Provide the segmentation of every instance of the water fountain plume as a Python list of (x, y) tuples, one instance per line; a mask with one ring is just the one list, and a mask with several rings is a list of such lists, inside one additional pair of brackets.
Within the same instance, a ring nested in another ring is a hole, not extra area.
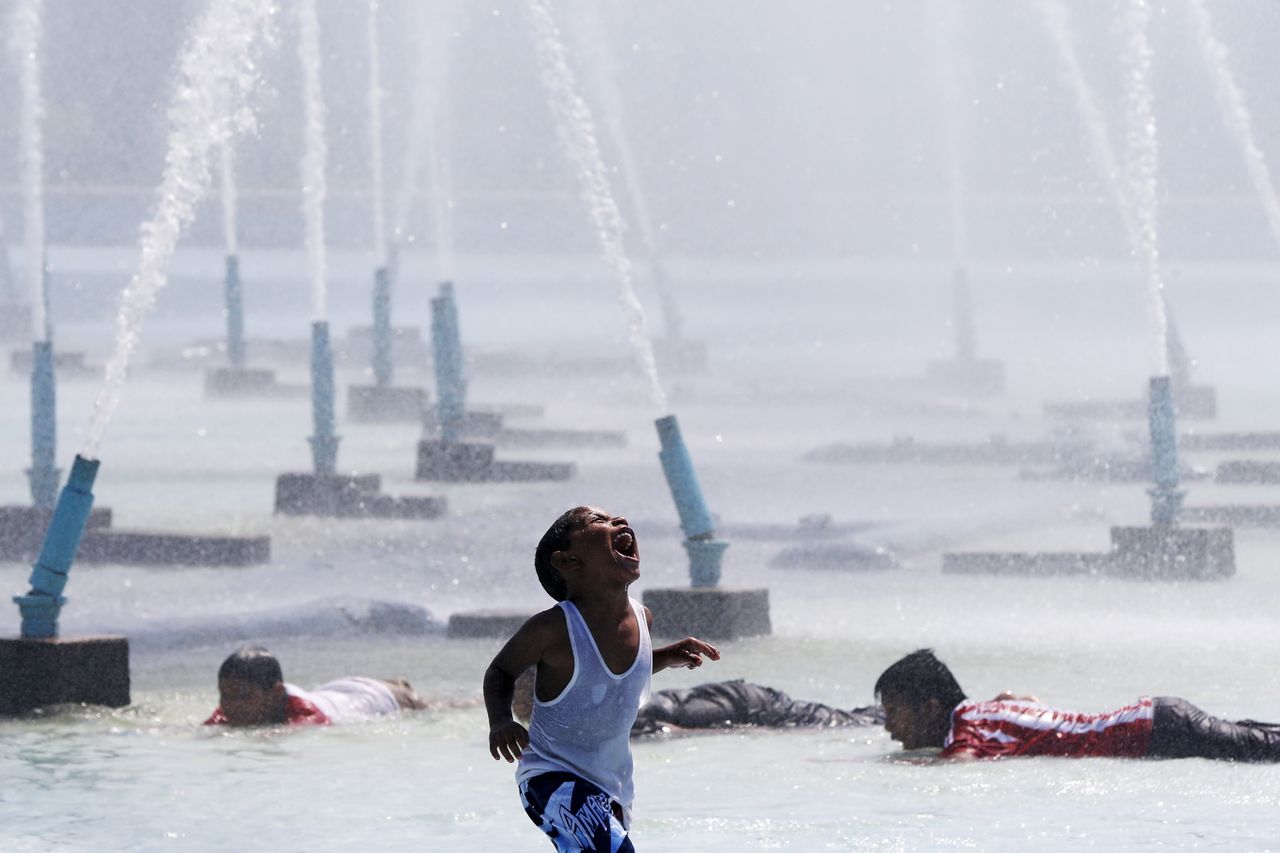
[[(412, 94), (408, 130), (393, 209), (390, 255), (394, 271), (397, 250), (410, 238), (410, 219), (423, 175), (424, 153), (427, 164), (428, 193), (433, 204), (439, 205), (438, 149), (446, 128), (447, 76), (450, 58), (448, 37), (453, 12), (451, 3), (440, 2), (430, 5), (432, 15), (429, 21), (426, 6), (416, 3), (412, 8), (416, 58), (410, 87)], [(441, 226), (437, 223), (437, 253), (443, 251), (440, 247)], [(439, 276), (443, 281), (450, 278), (450, 271), (442, 271)]]
[(660, 259), (654, 221), (626, 126), (626, 120), (622, 97), (617, 84), (617, 71), (610, 45), (610, 39), (597, 5), (588, 3), (577, 20), (582, 30), (579, 41), (593, 71), (588, 76), (595, 102), (601, 107), (603, 123), (609, 135), (635, 216), (635, 221), (645, 256), (648, 260), (650, 276), (662, 310), (666, 333), (670, 341), (677, 342), (683, 338), (683, 318)]
[(45, 245), (43, 199), (43, 156), (42, 125), (44, 113), (40, 82), (40, 51), (43, 0), (20, 0), (14, 9), (9, 36), (9, 45), (18, 61), (21, 92), (19, 111), (20, 144), (22, 176), (24, 233), (24, 272), (31, 298), (33, 341), (49, 341), (50, 333), (47, 315), (44, 273)]
[(238, 198), (234, 172), (234, 152), (230, 141), (225, 141), (219, 146), (220, 160), (220, 187), (225, 249), (227, 256), (236, 256), (238, 252), (237, 217)]
[(370, 145), (370, 165), (372, 181), (373, 237), (375, 260), (375, 267), (384, 268), (387, 262), (387, 242), (386, 238), (383, 165), (384, 155), (382, 105), (384, 94), (381, 81), (381, 51), (379, 33), (379, 0), (369, 0), (367, 26), (367, 41), (369, 68), (369, 85), (368, 98)]
[(1191, 0), (1189, 5), (1194, 32), (1207, 67), (1213, 80), (1215, 95), (1223, 112), (1225, 121), (1240, 146), (1250, 178), (1261, 199), (1273, 237), (1280, 243), (1280, 198), (1264, 155), (1257, 142), (1250, 111), (1231, 70), (1226, 48), (1214, 33), (1211, 15), (1204, 0)]
[(254, 118), (246, 103), (259, 75), (255, 51), (266, 38), (276, 6), (261, 0), (213, 0), (189, 33), (179, 64), (179, 80), (168, 112), (171, 126), (163, 176), (157, 191), (157, 204), (153, 217), (142, 225), (140, 268), (121, 295), (117, 318), (117, 337), (114, 351), (107, 363), (105, 382), (95, 401), (93, 417), (82, 457), (95, 459), (106, 427), (116, 408), (132, 354), (137, 346), (142, 324), (160, 288), (167, 282), (167, 270), (178, 238), (195, 215), (196, 205), (207, 193), (212, 182), (211, 149), (252, 126)]
[(1127, 110), (1128, 176), (1139, 249), (1138, 259), (1143, 269), (1147, 310), (1151, 326), (1151, 363), (1153, 376), (1169, 376), (1167, 312), (1160, 268), (1157, 222), (1158, 143), (1152, 79), (1152, 50), (1148, 38), (1150, 8), (1147, 0), (1130, 0), (1124, 18), (1127, 40), (1125, 55), (1127, 70)]
[(300, 0), (296, 7), (299, 27), (298, 53), (302, 68), (304, 107), (304, 152), (301, 161), (301, 173), (306, 249), (311, 279), (311, 309), (313, 322), (324, 322), (327, 316), (326, 263), (324, 206), (327, 193), (325, 123), (325, 110), (321, 92), (319, 26), (315, 0)]
[(1130, 199), (1126, 192), (1123, 179), (1124, 173), (1115, 151), (1104, 114), (1084, 73), (1074, 46), (1074, 39), (1066, 7), (1061, 0), (1039, 0), (1040, 16), (1053, 42), (1084, 123), (1090, 147), (1109, 189), (1125, 230), (1131, 251), (1136, 255), (1142, 250)]
[(968, 241), (965, 201), (966, 192), (963, 156), (968, 135), (960, 107), (967, 89), (968, 70), (957, 48), (964, 37), (964, 28), (958, 7), (951, 3), (933, 4), (940, 24), (931, 30), (935, 40), (933, 46), (937, 60), (936, 72), (942, 92), (942, 130), (941, 139), (945, 160), (948, 194), (948, 208), (952, 258), (958, 266), (963, 267), (967, 261)]
[(570, 154), (601, 249), (615, 279), (631, 342), (648, 383), (653, 403), (663, 415), (668, 411), (667, 398), (659, 380), (655, 356), (643, 309), (634, 291), (632, 265), (626, 253), (623, 240), (624, 224), (610, 186), (608, 174), (600, 152), (594, 119), (590, 110), (579, 94), (548, 0), (528, 0), (526, 5), (534, 30), (540, 72), (548, 91), (560, 138)]
[(3, 217), (0, 215), (0, 301), (13, 305), (19, 303), (17, 288), (12, 273)]

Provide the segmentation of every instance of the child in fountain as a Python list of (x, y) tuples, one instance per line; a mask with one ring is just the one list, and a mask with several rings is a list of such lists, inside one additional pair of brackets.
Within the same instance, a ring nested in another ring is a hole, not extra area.
[(424, 709), (428, 705), (404, 679), (383, 680), (356, 676), (335, 680), (308, 691), (284, 682), (279, 661), (262, 647), (246, 647), (237, 650), (224, 661), (218, 672), (220, 704), (204, 725), (229, 725), (234, 727), (268, 725), (324, 725), (361, 720), (405, 710)]
[[(719, 660), (717, 648), (692, 637), (662, 648), (652, 649), (649, 630), (653, 615), (627, 592), (640, 573), (637, 538), (625, 519), (592, 507), (577, 507), (562, 514), (541, 538), (535, 553), (535, 567), (540, 584), (559, 604), (530, 618), (503, 647), (484, 674), (484, 696), (490, 724), (489, 747), (494, 760), (520, 761), (516, 780), (525, 811), (560, 851), (634, 851), (629, 835), (633, 792), (629, 733), (648, 692), (650, 675), (667, 667), (700, 667), (703, 656)], [(511, 717), (516, 678), (530, 667), (536, 667), (534, 705), (528, 730)]]
[(907, 749), (941, 748), (940, 757), (954, 759), (990, 759), (1010, 756), (1203, 758), (1251, 762), (1280, 762), (1280, 726), (1249, 720), (1234, 722), (1214, 718), (1185, 700), (1174, 697), (1144, 697), (1120, 709), (1103, 713), (1083, 713), (1052, 708), (1031, 697), (1003, 693), (988, 702), (968, 700), (950, 670), (927, 649), (921, 649), (895, 662), (877, 680), (874, 691), (884, 705), (886, 730)]

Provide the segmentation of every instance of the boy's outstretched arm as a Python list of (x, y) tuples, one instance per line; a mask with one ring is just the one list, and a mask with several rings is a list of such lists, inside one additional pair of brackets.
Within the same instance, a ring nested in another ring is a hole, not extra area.
[(534, 615), (519, 629), (497, 654), (485, 673), (483, 685), (484, 698), (490, 726), (489, 742), (490, 752), (495, 761), (504, 758), (509, 762), (515, 762), (529, 742), (527, 729), (512, 718), (512, 704), (515, 681), (521, 673), (540, 662), (547, 647), (554, 638), (553, 623), (548, 619), (558, 615), (554, 609)]
[[(714, 661), (720, 660), (720, 653), (715, 646), (693, 637), (687, 637), (679, 642), (653, 649), (653, 672), (656, 673), (667, 668), (695, 668), (702, 665), (704, 656)], [(648, 626), (652, 627), (653, 617), (651, 612), (646, 606), (645, 613)]]

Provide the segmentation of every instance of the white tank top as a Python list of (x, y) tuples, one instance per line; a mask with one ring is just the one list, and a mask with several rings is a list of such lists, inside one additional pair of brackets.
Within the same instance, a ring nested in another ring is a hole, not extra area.
[(569, 772), (591, 782), (621, 805), (628, 825), (634, 796), (630, 732), (640, 707), (647, 701), (653, 665), (651, 640), (642, 605), (634, 599), (629, 600), (638, 623), (639, 646), (634, 663), (622, 674), (611, 673), (577, 607), (568, 601), (560, 601), (569, 633), (574, 662), (574, 671), (567, 685), (555, 699), (543, 703), (535, 697), (529, 728), (529, 746), (522, 754), (517, 772), (517, 783), (547, 772)]

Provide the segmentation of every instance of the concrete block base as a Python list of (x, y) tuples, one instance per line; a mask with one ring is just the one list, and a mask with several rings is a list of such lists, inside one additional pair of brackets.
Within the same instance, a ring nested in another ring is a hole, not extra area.
[[(52, 510), (41, 509), (30, 506), (0, 506), (0, 560), (19, 561), (29, 561), (35, 558), (41, 546), (52, 515)], [(110, 508), (96, 507), (91, 512), (86, 525), (86, 534), (109, 528), (112, 522), (112, 512)]]
[(380, 475), (321, 475), (310, 473), (285, 473), (277, 478), (275, 501), (275, 511), (284, 515), (359, 518), (431, 519), (444, 514), (447, 505), (444, 498), (425, 496), (396, 497), (380, 494)]
[[(504, 429), (504, 414), (494, 410), (466, 410), (461, 425), (462, 435), (467, 438), (488, 439)], [(440, 425), (437, 408), (431, 407), (425, 410), (422, 419), (424, 430), (427, 434), (438, 435), (440, 431)]]
[(1179, 448), (1186, 450), (1233, 451), (1280, 450), (1280, 432), (1221, 432), (1217, 433), (1187, 433), (1178, 438)]
[[(1088, 400), (1045, 404), (1044, 411), (1051, 416), (1079, 420), (1129, 420), (1144, 421), (1148, 415), (1148, 402), (1144, 399), (1128, 400)], [(1178, 418), (1183, 419), (1211, 419), (1216, 417), (1216, 389), (1211, 386), (1190, 385), (1175, 389), (1175, 402)]]
[(360, 422), (401, 422), (422, 423), (429, 406), (429, 398), (426, 388), (406, 386), (350, 385), (348, 389), (347, 402), (347, 415), (350, 420)]
[[(81, 379), (101, 377), (104, 369), (85, 363), (85, 356), (84, 352), (54, 351), (54, 370), (59, 379)], [(18, 349), (10, 353), (10, 367), (12, 372), (24, 376), (29, 376), (32, 369), (33, 357), (31, 349)]]
[(198, 535), (121, 530), (87, 531), (80, 543), (76, 556), (76, 562), (144, 566), (249, 566), (269, 563), (271, 556), (271, 540), (269, 536)]
[(445, 442), (437, 440), (419, 441), (416, 474), (416, 479), (423, 481), (462, 482), (511, 482), (562, 481), (570, 479), (575, 471), (572, 463), (552, 463), (505, 461), (494, 459), (494, 445), (463, 442)]
[(277, 383), (275, 372), (269, 369), (251, 368), (218, 367), (206, 369), (204, 389), (206, 397), (223, 398), (297, 397), (305, 395), (308, 391), (307, 386), (300, 384), (285, 385)]
[(962, 395), (995, 396), (1005, 392), (1005, 371), (1004, 364), (998, 360), (982, 359), (975, 359), (970, 361), (950, 360), (940, 360), (930, 361), (927, 366), (926, 381), (932, 386)]
[(717, 587), (713, 588), (670, 588), (645, 590), (642, 602), (654, 613), (653, 633), (656, 637), (674, 639), (692, 636), (707, 640), (724, 640), (771, 634), (771, 626), (768, 590), (763, 588), (748, 589)]
[(1075, 575), (1098, 575), (1107, 573), (1110, 555), (1106, 553), (1045, 552), (1041, 553), (976, 553), (945, 553), (942, 558), (942, 572), (949, 574), (987, 574), (1032, 577)]
[(117, 636), (42, 639), (0, 638), (0, 715), (20, 714), (39, 708), (68, 703), (82, 703), (122, 708), (130, 703), (130, 679), (127, 638)]
[(482, 610), (456, 613), (450, 616), (447, 629), (447, 637), (457, 639), (488, 638), (509, 638), (534, 614), (530, 611), (494, 610)]
[(1198, 506), (1184, 507), (1181, 512), (1181, 518), (1191, 522), (1225, 524), (1244, 527), (1280, 527), (1280, 505), (1219, 505), (1215, 506)]
[(1115, 527), (1111, 528), (1112, 550), (1112, 573), (1130, 577), (1178, 580), (1207, 580), (1229, 577), (1235, 574), (1233, 531), (1229, 528), (1170, 526), (1155, 526), (1146, 527)]
[(624, 447), (627, 442), (626, 434), (622, 431), (554, 429), (516, 429), (504, 428), (490, 436), (496, 445), (507, 447), (526, 448), (557, 447)]
[(997, 574), (1027, 576), (1096, 575), (1147, 580), (1211, 580), (1229, 577), (1235, 573), (1233, 535), (1231, 528), (1176, 526), (1148, 526), (1144, 527), (1113, 527), (1111, 531), (1112, 549), (1104, 553), (955, 553), (943, 555), (942, 572), (957, 574)]
[(1220, 463), (1215, 473), (1215, 481), (1219, 483), (1238, 484), (1275, 484), (1280, 483), (1280, 462), (1274, 461), (1250, 460), (1233, 460)]

